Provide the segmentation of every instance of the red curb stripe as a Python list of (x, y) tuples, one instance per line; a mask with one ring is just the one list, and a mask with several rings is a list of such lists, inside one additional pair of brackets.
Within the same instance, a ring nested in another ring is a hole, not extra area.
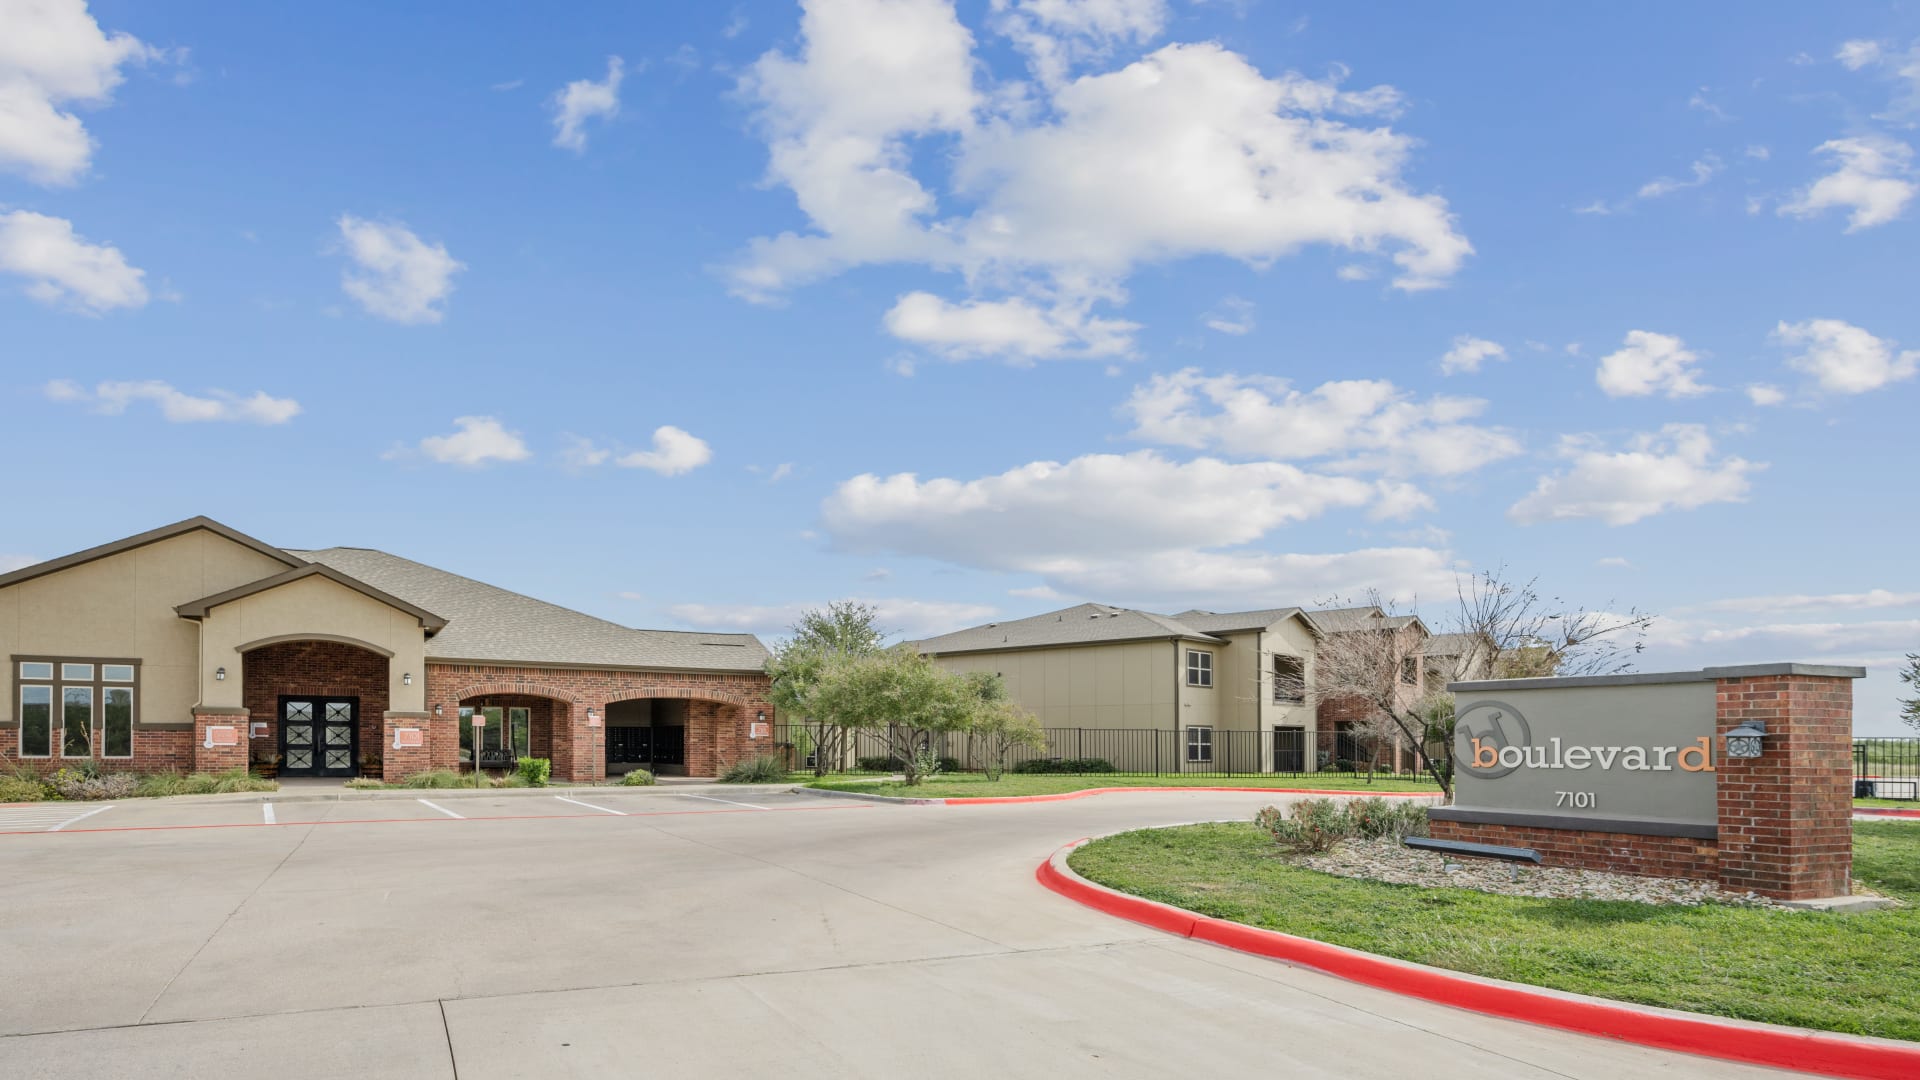
[(989, 805), (1061, 801), (1106, 794), (1145, 792), (1246, 792), (1280, 794), (1310, 794), (1339, 796), (1424, 797), (1438, 797), (1441, 792), (1392, 792), (1297, 788), (1210, 786), (1124, 786), (1087, 789), (1062, 793), (1016, 796), (951, 797), (927, 801), (950, 805)]
[[(502, 815), (458, 818), (438, 817), (296, 821), (267, 823), (259, 822), (108, 827), (85, 829), (66, 829), (56, 833), (41, 829), (0, 831), (0, 836), (25, 836), (38, 835), (61, 836), (97, 833), (301, 827), (328, 825), (442, 823), (501, 821), (512, 820), (612, 819), (612, 815), (601, 813), (569, 813), (548, 815)], [(655, 811), (629, 812), (620, 816), (631, 818), (662, 816), (696, 816), (700, 815), (805, 812), (836, 810), (869, 809), (865, 806), (833, 805), (769, 809)]]
[(1422, 965), (1210, 917), (1111, 890), (1062, 870), (1054, 861), (1086, 841), (1072, 843), (1039, 865), (1035, 878), (1047, 889), (1103, 913), (1189, 938), (1309, 968), (1386, 991), (1493, 1016), (1655, 1048), (1768, 1067), (1793, 1069), (1855, 1080), (1911, 1080), (1920, 1074), (1920, 1045), (1908, 1046), (1762, 1024), (1742, 1024), (1642, 1010), (1626, 1005), (1465, 976)]
[(1856, 815), (1878, 816), (1898, 818), (1920, 818), (1920, 809), (1880, 808), (1861, 808), (1857, 807), (1851, 812)]

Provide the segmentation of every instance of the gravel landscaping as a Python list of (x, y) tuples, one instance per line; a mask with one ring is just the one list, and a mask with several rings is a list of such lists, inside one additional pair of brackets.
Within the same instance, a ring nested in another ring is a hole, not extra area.
[(1485, 859), (1459, 858), (1407, 848), (1394, 839), (1344, 841), (1325, 854), (1298, 856), (1297, 865), (1333, 875), (1395, 884), (1463, 888), (1501, 895), (1556, 899), (1617, 900), (1653, 904), (1727, 904), (1761, 907), (1780, 907), (1774, 901), (1754, 893), (1726, 891), (1713, 882), (1611, 873), (1579, 869), (1538, 867)]

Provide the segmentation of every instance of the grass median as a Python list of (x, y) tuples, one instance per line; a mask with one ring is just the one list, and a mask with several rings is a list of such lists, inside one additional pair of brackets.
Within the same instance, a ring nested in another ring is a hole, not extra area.
[(1378, 793), (1415, 792), (1438, 794), (1440, 789), (1432, 782), (1378, 777), (1369, 784), (1364, 775), (1322, 774), (1310, 778), (1263, 775), (1239, 776), (1196, 775), (1119, 777), (1100, 775), (1005, 774), (995, 782), (980, 774), (944, 774), (912, 787), (895, 780), (865, 781), (834, 778), (810, 782), (809, 787), (912, 798), (950, 798), (995, 797), (1054, 794), (1109, 787), (1248, 787), (1322, 791), (1352, 791)]
[[(1070, 855), (1069, 864), (1083, 876), (1112, 888), (1207, 915), (1437, 967), (1628, 1002), (1793, 1026), (1920, 1041), (1920, 969), (1908, 961), (1920, 952), (1920, 909), (1913, 906), (1845, 915), (1725, 906), (1658, 906), (1622, 901), (1532, 899), (1456, 889), (1395, 885), (1336, 877), (1295, 866), (1252, 824), (1226, 823), (1134, 832), (1095, 841)], [(1854, 826), (1854, 876), (1877, 891), (1920, 904), (1920, 827), (1893, 823), (1864, 823)]]

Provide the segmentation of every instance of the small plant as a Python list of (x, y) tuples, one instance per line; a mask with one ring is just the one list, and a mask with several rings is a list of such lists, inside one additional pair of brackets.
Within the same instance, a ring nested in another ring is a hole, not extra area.
[(44, 800), (50, 796), (49, 788), (36, 777), (24, 778), (17, 775), (0, 777), (0, 803), (36, 802)]
[(521, 772), (515, 771), (489, 777), (488, 784), (494, 788), (523, 788), (535, 786), (545, 786), (532, 784)]
[(1022, 774), (1110, 774), (1118, 771), (1109, 760), (1098, 758), (1064, 758), (1058, 759), (1040, 758), (1021, 762), (1011, 767), (1010, 772)]
[(537, 787), (547, 787), (551, 772), (551, 760), (546, 758), (520, 757), (517, 761), (517, 774), (524, 782), (524, 786)]
[(350, 779), (345, 782), (346, 787), (353, 790), (378, 790), (386, 788), (386, 784), (379, 778), (367, 776), (361, 776)]
[(1295, 802), (1285, 814), (1275, 807), (1268, 807), (1256, 814), (1255, 823), (1271, 835), (1281, 847), (1295, 853), (1324, 853), (1340, 841), (1354, 836), (1356, 831), (1352, 817), (1345, 808), (1329, 799), (1306, 799)]
[(627, 772), (620, 782), (622, 786), (650, 786), (657, 783), (653, 773), (645, 769), (635, 768)]
[(46, 785), (58, 798), (75, 801), (92, 801), (125, 798), (136, 794), (137, 779), (130, 773), (104, 773), (94, 762), (82, 762), (76, 765), (62, 768), (47, 778)]
[(941, 757), (930, 749), (921, 749), (914, 754), (913, 779), (917, 782), (932, 778), (945, 770), (944, 765), (954, 759)]
[(777, 756), (763, 755), (739, 762), (727, 768), (719, 778), (719, 782), (749, 784), (777, 783), (786, 780), (787, 770), (784, 763)]
[(445, 789), (475, 786), (472, 782), (456, 771), (447, 769), (439, 769), (413, 774), (401, 782), (404, 787), (412, 789)]

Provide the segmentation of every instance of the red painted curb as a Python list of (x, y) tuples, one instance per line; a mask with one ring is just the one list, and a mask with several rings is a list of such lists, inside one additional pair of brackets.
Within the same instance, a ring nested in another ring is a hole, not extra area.
[(1880, 808), (1861, 808), (1857, 807), (1851, 812), (1856, 815), (1879, 816), (1897, 818), (1920, 818), (1920, 809)]
[(586, 813), (436, 817), (366, 819), (326, 819), (313, 821), (265, 822), (245, 822), (133, 826), (112, 826), (66, 829), (55, 832), (44, 829), (18, 830), (0, 830), (0, 836), (69, 836), (99, 833), (209, 830), (220, 829), (278, 829), (316, 826), (552, 820), (612, 820), (616, 817), (688, 816), (734, 814), (805, 812), (859, 809), (863, 806), (820, 806), (816, 807), (784, 807), (766, 810), (749, 809), (717, 810), (631, 811), (616, 816), (602, 812)]
[(1421, 797), (1438, 797), (1440, 792), (1392, 792), (1298, 788), (1214, 786), (1121, 786), (1089, 789), (1060, 793), (1019, 796), (952, 797), (926, 801), (949, 805), (988, 805), (1062, 801), (1104, 794), (1146, 792), (1247, 792), (1281, 794), (1308, 794), (1338, 796)]
[(1093, 883), (1058, 865), (1082, 840), (1068, 845), (1039, 865), (1035, 875), (1042, 886), (1095, 910), (1174, 934), (1302, 966), (1387, 991), (1489, 1015), (1644, 1046), (1769, 1067), (1792, 1069), (1854, 1080), (1909, 1080), (1920, 1075), (1920, 1047), (1762, 1024), (1749, 1024), (1646, 1010), (1612, 1002), (1468, 976), (1206, 916), (1121, 893)]

